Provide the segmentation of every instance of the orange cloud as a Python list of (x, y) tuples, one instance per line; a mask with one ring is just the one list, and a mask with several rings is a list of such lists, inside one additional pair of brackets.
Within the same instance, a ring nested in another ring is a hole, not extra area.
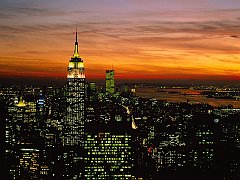
[[(73, 11), (69, 12), (61, 9), (56, 10), (52, 10), (40, 8), (21, 8), (16, 10), (16, 14), (12, 15), (4, 11), (1, 12), (13, 22), (7, 22), (6, 18), (0, 18), (4, 24), (1, 26), (0, 37), (0, 76), (23, 76), (66, 78), (67, 64), (73, 52), (74, 44), (74, 26), (78, 23), (79, 35), (79, 51), (81, 56), (84, 60), (86, 71), (86, 77), (90, 79), (103, 79), (105, 76), (105, 70), (114, 67), (116, 74), (116, 78), (124, 79), (227, 79), (240, 80), (240, 67), (239, 18), (240, 14), (238, 9), (218, 10), (212, 10), (206, 9), (203, 11), (198, 10), (184, 11), (170, 11), (164, 10), (160, 12), (156, 11), (140, 11), (124, 13), (119, 12), (113, 13), (82, 11)], [(18, 23), (16, 15), (21, 17)]]

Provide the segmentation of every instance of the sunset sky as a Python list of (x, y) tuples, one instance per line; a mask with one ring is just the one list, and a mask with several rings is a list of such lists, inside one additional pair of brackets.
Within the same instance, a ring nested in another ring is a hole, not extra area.
[(79, 39), (79, 52), (85, 64), (86, 79), (104, 79), (106, 69), (110, 69), (113, 65), (117, 79), (186, 79), (221, 80), (240, 80), (240, 0), (234, 0), (118, 0), (1, 0), (0, 5), (0, 77), (6, 77), (23, 78), (27, 77), (38, 78), (66, 78), (68, 62), (74, 52), (75, 28), (77, 24)]

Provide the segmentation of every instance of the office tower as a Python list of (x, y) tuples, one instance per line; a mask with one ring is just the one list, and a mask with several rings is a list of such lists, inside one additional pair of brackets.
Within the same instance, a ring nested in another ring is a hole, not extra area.
[(120, 105), (116, 103), (116, 99), (104, 99), (97, 102), (98, 106), (94, 107), (95, 114), (95, 118), (90, 121), (86, 122), (85, 126), (85, 130), (86, 138), (84, 142), (84, 148), (86, 152), (84, 159), (84, 164), (85, 168), (84, 175), (86, 179), (130, 179), (132, 175), (132, 168), (133, 164), (132, 159), (132, 128), (130, 118), (126, 112), (125, 108)]
[(77, 30), (76, 32), (76, 39), (74, 53), (69, 62), (67, 79), (66, 92), (67, 106), (67, 110), (66, 117), (64, 121), (63, 134), (63, 145), (81, 145), (83, 141), (84, 129), (84, 110), (85, 88), (85, 79), (84, 68), (83, 59), (80, 58), (78, 51), (78, 47)]
[(87, 137), (85, 143), (85, 147), (87, 151), (87, 154), (85, 158), (85, 178), (88, 179), (109, 179), (107, 178), (114, 179), (126, 179), (131, 177), (131, 171), (132, 167), (131, 156), (132, 152), (131, 151), (131, 135), (127, 133), (122, 133), (102, 132), (97, 133), (87, 133)]
[(20, 169), (19, 176), (24, 179), (33, 179), (38, 177), (38, 174), (40, 170), (39, 157), (40, 150), (36, 148), (33, 148), (31, 147), (32, 145), (21, 144), (19, 147), (19, 168)]
[(87, 91), (86, 91), (87, 93), (87, 97), (88, 101), (92, 103), (95, 98), (97, 98), (97, 92), (96, 83), (94, 82), (92, 82), (88, 84)]
[(36, 121), (36, 103), (33, 97), (25, 95), (25, 98), (29, 100), (25, 102), (21, 96), (18, 101), (11, 101), (8, 106), (8, 117), (6, 120), (6, 146), (7, 144), (6, 156), (9, 162), (10, 166), (9, 172), (12, 179), (19, 178), (19, 177), (26, 178), (31, 178), (35, 177), (39, 170), (39, 165), (37, 161), (29, 160), (30, 154), (28, 158), (26, 155), (25, 150), (30, 147), (34, 149), (38, 149), (39, 145), (39, 138), (38, 133), (36, 129), (38, 128)]
[(189, 154), (189, 161), (193, 167), (196, 167), (207, 170), (212, 168), (213, 167), (215, 151), (214, 153), (214, 143), (216, 142), (214, 132), (215, 127), (213, 126), (215, 125), (211, 116), (205, 115), (201, 115), (203, 116), (199, 116), (195, 119), (195, 121), (190, 122), (191, 130), (188, 137), (190, 141), (191, 146)]
[(220, 134), (221, 135), (217, 134), (217, 138), (219, 141), (217, 147), (215, 144), (217, 153), (214, 153), (218, 157), (213, 157), (218, 160), (216, 164), (221, 164), (225, 165), (217, 169), (221, 171), (217, 173), (222, 175), (223, 179), (240, 179), (240, 155), (239, 157), (240, 151), (240, 141), (239, 137), (240, 133), (240, 124), (239, 120), (240, 114), (239, 112), (233, 112), (232, 113), (230, 109), (226, 109), (222, 111), (224, 111), (224, 115), (221, 115), (221, 117), (217, 117), (214, 121), (215, 126), (219, 126)]
[(96, 90), (96, 83), (95, 82), (91, 82), (89, 86), (90, 86), (90, 88), (94, 93)]
[[(0, 128), (0, 147), (1, 145), (0, 154), (0, 160), (1, 164), (5, 164), (2, 167), (0, 175), (0, 179), (10, 179), (9, 174), (9, 164), (10, 164), (7, 158), (8, 153), (9, 155), (9, 151), (7, 148), (7, 142), (6, 142), (9, 135), (8, 136), (9, 131), (7, 129), (7, 120), (8, 122), (7, 113), (7, 104), (5, 99), (1, 96), (0, 97), (0, 107), (1, 111), (0, 112), (0, 123), (1, 121)], [(8, 128), (10, 128), (9, 126)]]
[[(85, 170), (84, 174), (86, 179), (98, 179), (96, 180), (105, 179), (130, 179), (132, 175), (132, 150), (131, 143), (132, 139), (130, 127), (131, 129), (131, 123), (127, 122), (117, 121), (111, 120), (115, 122), (102, 123), (98, 123), (94, 122), (93, 123), (89, 123), (86, 132), (86, 139), (84, 143), (84, 147), (86, 151), (86, 154), (84, 159), (85, 163)], [(97, 127), (92, 128), (95, 123)]]
[[(8, 139), (10, 144), (15, 145), (13, 144), (18, 144), (24, 141), (27, 137), (31, 138), (30, 136), (34, 135), (29, 132), (33, 130), (37, 127), (36, 122), (36, 101), (35, 103), (33, 99), (31, 102), (25, 102), (21, 95), (18, 102), (11, 102), (11, 103), (8, 107), (8, 113), (9, 117), (8, 122), (10, 123), (8, 127), (7, 125), (7, 129), (10, 127), (8, 135), (10, 135), (10, 136), (6, 138)], [(15, 124), (11, 127), (10, 125), (11, 123)]]
[(45, 106), (45, 99), (43, 94), (41, 93), (43, 92), (40, 92), (39, 97), (37, 101), (37, 115), (38, 119), (42, 117), (44, 115), (45, 109), (44, 110)]
[(114, 70), (106, 70), (106, 93), (108, 93), (113, 94), (115, 91), (114, 75)]
[(46, 110), (45, 102), (45, 98), (41, 90), (40, 92), (37, 99), (36, 109), (36, 113), (37, 127), (35, 130), (39, 132), (40, 136), (43, 136), (43, 132), (44, 133), (46, 128), (45, 127)]

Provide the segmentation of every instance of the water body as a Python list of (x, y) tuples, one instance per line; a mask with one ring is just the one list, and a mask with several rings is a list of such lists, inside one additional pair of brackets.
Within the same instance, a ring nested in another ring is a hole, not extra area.
[(157, 91), (157, 88), (137, 88), (136, 91), (136, 95), (145, 98), (154, 98), (158, 100), (164, 100), (170, 102), (186, 102), (188, 101), (194, 103), (206, 103), (215, 107), (231, 105), (233, 105), (234, 108), (240, 108), (240, 100), (228, 99), (222, 99), (208, 98), (202, 95), (201, 95), (199, 90), (181, 89), (160, 89), (160, 92)]

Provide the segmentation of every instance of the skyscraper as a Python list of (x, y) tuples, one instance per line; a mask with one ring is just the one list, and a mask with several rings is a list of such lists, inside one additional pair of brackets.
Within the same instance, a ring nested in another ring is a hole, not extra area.
[(87, 154), (85, 158), (85, 178), (88, 179), (130, 179), (131, 177), (132, 164), (131, 155), (132, 153), (130, 143), (131, 145), (131, 135), (126, 132), (100, 132), (98, 133), (87, 133), (87, 137), (84, 145), (86, 150), (87, 150)]
[(115, 90), (114, 75), (114, 70), (106, 70), (106, 93), (108, 93), (113, 94)]
[(86, 153), (84, 159), (84, 166), (85, 168), (84, 175), (87, 180), (89, 179), (93, 180), (94, 179), (100, 180), (101, 179), (130, 179), (132, 176), (132, 169), (133, 165), (132, 156), (132, 128), (130, 118), (128, 114), (126, 113), (124, 108), (116, 104), (115, 101), (107, 101), (103, 102), (98, 102), (99, 106), (95, 108), (96, 112), (96, 119), (92, 121), (86, 122), (85, 128), (85, 132), (86, 138), (84, 142), (84, 146)]
[(63, 145), (81, 145), (83, 141), (84, 129), (84, 113), (85, 85), (85, 81), (84, 66), (83, 61), (80, 57), (78, 51), (78, 47), (77, 30), (76, 32), (76, 39), (74, 53), (69, 62), (67, 80), (66, 90), (67, 108), (67, 112), (66, 117), (64, 121), (63, 138)]

